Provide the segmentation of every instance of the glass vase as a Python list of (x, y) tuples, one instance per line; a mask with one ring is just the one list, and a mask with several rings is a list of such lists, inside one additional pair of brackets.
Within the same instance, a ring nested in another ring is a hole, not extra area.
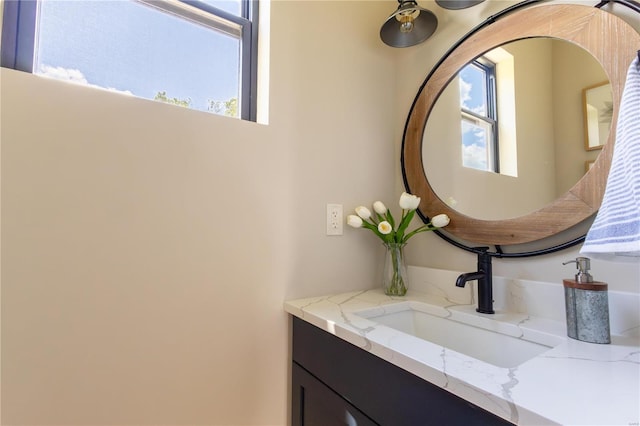
[(408, 283), (407, 271), (404, 258), (403, 249), (406, 244), (396, 243), (384, 243), (385, 249), (385, 256), (382, 282), (384, 293), (391, 296), (403, 296), (407, 293)]

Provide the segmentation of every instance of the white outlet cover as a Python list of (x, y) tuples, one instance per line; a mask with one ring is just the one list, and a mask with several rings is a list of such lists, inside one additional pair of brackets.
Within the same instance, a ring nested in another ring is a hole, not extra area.
[(343, 234), (343, 206), (340, 204), (327, 204), (326, 209), (326, 235), (334, 236)]

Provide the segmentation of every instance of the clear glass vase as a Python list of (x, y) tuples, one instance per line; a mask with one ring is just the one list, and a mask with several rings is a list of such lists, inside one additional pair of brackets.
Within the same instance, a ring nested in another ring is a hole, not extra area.
[(385, 257), (382, 282), (384, 293), (391, 296), (403, 296), (407, 293), (408, 283), (407, 271), (404, 258), (403, 249), (406, 244), (396, 243), (384, 243), (385, 249)]

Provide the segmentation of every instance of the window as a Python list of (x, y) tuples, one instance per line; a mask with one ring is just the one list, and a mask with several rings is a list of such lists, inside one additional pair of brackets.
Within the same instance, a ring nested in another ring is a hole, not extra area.
[(459, 72), (460, 82), (460, 96), (463, 166), (486, 171), (499, 172), (498, 136), (496, 94), (496, 79), (495, 64), (485, 58), (479, 58), (466, 66)]
[(141, 97), (249, 120), (256, 119), (257, 41), (257, 0), (207, 0), (203, 1), (155, 0), (112, 1), (108, 0), (18, 0), (5, 2), (2, 43), (2, 66), (122, 92)]

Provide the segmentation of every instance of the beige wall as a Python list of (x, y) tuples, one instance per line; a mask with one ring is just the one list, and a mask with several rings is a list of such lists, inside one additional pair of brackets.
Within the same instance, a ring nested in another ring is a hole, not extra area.
[(281, 303), (289, 298), (371, 287), (381, 251), (373, 236), (347, 229), (342, 237), (325, 237), (325, 203), (343, 203), (346, 211), (375, 198), (394, 199), (394, 65), (388, 49), (378, 39), (377, 30), (389, 7), (375, 1), (362, 8), (359, 2), (276, 2), (272, 4), (271, 45), (270, 125), (257, 125), (64, 83), (9, 70), (1, 70), (2, 219), (2, 424), (137, 425), (149, 424), (281, 425), (287, 422), (288, 354), (288, 322)]
[[(54, 81), (3, 69), (1, 73), (2, 225), (2, 424), (137, 425), (149, 424), (280, 425), (287, 423), (288, 331), (282, 300), (373, 287), (382, 251), (371, 233), (346, 228), (344, 237), (325, 237), (325, 203), (344, 203), (345, 211), (380, 198), (392, 205), (403, 187), (398, 164), (401, 133), (413, 96), (429, 69), (452, 43), (482, 17), (505, 7), (504, 1), (489, 1), (464, 12), (439, 12), (440, 28), (431, 41), (411, 49), (388, 49), (378, 39), (379, 25), (396, 5), (394, 1), (275, 1), (272, 5), (269, 126), (247, 123)], [(411, 264), (472, 270), (476, 259), (427, 233), (413, 239), (408, 251)], [(496, 261), (496, 273), (558, 282), (574, 272), (558, 263), (577, 254), (575, 249), (557, 255), (521, 261)], [(597, 278), (609, 281), (613, 287), (637, 290), (638, 266), (593, 262)]]

